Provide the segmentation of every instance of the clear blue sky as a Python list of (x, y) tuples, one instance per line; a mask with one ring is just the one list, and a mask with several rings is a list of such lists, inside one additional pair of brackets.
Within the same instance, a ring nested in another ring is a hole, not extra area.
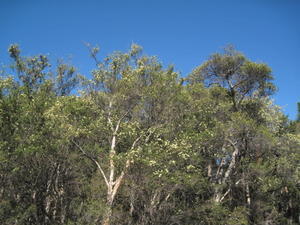
[(211, 54), (221, 50), (226, 44), (232, 44), (254, 61), (267, 63), (272, 69), (279, 91), (273, 97), (276, 103), (283, 107), (284, 112), (292, 119), (296, 119), (296, 102), (300, 102), (300, 0), (169, 0), (68, 0), (0, 0), (0, 62), (8, 63), (7, 47), (12, 43), (18, 43), (26, 56), (40, 53), (49, 54), (51, 59), (71, 56), (73, 64), (83, 73), (88, 74), (94, 66), (83, 43), (87, 42), (100, 45), (101, 55), (105, 55), (115, 50), (127, 50), (132, 42), (142, 45), (146, 54), (151, 55), (157, 55), (164, 65), (174, 64), (183, 77), (190, 72), (194, 67), (202, 63)]

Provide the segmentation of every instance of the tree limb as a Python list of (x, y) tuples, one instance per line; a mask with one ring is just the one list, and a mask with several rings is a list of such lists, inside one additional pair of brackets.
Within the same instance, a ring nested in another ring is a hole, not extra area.
[(107, 186), (109, 186), (109, 183), (103, 170), (101, 166), (98, 161), (84, 151), (82, 147), (79, 145), (73, 140), (72, 141), (76, 146), (83, 154), (85, 156), (95, 163), (97, 167), (102, 175)]
[(235, 166), (237, 157), (239, 153), (239, 149), (236, 147), (236, 143), (234, 143), (229, 139), (226, 140), (233, 146), (234, 150), (234, 152), (232, 154), (231, 160), (227, 170), (226, 169), (225, 175), (223, 179), (223, 183), (225, 183), (230, 175), (232, 171)]

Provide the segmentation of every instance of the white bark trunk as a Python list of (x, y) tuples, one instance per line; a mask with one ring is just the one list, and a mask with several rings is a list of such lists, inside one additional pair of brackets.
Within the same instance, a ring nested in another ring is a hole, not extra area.
[(224, 177), (222, 181), (222, 183), (225, 183), (231, 174), (236, 165), (237, 158), (239, 154), (239, 150), (233, 143), (233, 146), (235, 149), (233, 153), (232, 154), (231, 160), (229, 165), (225, 173)]
[[(125, 165), (119, 176), (116, 179), (115, 163), (116, 149), (118, 132), (122, 121), (126, 116), (129, 113), (127, 112), (118, 120), (116, 125), (114, 127), (112, 120), (110, 111), (112, 107), (112, 101), (110, 101), (109, 104), (108, 122), (110, 126), (112, 133), (111, 144), (109, 154), (109, 177), (107, 177), (99, 162), (95, 159), (87, 154), (85, 150), (73, 140), (73, 142), (80, 150), (83, 154), (95, 163), (105, 181), (107, 188), (107, 201), (106, 206), (107, 210), (102, 221), (102, 225), (109, 225), (111, 222), (112, 210), (113, 204), (115, 197), (128, 170), (130, 166), (133, 162), (133, 160), (130, 153), (135, 149), (137, 144), (144, 135), (143, 133), (133, 141), (131, 147), (128, 151), (128, 157), (125, 163)], [(153, 134), (154, 130), (152, 131), (149, 130), (149, 134), (145, 138), (145, 142), (147, 142), (150, 136)]]
[(248, 207), (252, 206), (251, 205), (251, 197), (250, 193), (249, 184), (246, 184), (246, 198)]
[[(234, 143), (229, 139), (226, 140), (231, 144), (234, 149), (233, 154), (232, 152), (231, 160), (225, 173), (223, 177), (223, 168), (226, 163), (226, 162), (225, 158), (222, 159), (218, 168), (216, 175), (216, 180), (217, 184), (225, 184), (229, 178), (236, 165), (237, 159), (238, 156), (240, 152), (238, 147), (237, 147), (235, 143)], [(230, 191), (230, 189), (227, 190), (223, 196), (222, 195), (222, 190), (218, 186), (215, 190), (214, 201), (218, 203), (222, 201), (228, 194)]]

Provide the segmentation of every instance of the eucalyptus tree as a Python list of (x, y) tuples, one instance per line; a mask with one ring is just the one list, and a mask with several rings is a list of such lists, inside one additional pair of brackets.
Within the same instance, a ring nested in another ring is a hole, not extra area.
[(228, 95), (232, 102), (234, 109), (238, 110), (243, 100), (248, 97), (252, 97), (255, 95), (261, 97), (271, 95), (276, 89), (272, 82), (273, 78), (270, 67), (263, 63), (256, 63), (249, 60), (241, 53), (235, 50), (231, 45), (225, 48), (223, 53), (218, 53), (211, 55), (209, 59), (201, 65), (195, 68), (189, 76), (190, 83), (203, 82), (207, 88), (208, 87), (215, 85), (223, 87), (228, 90)]
[[(214, 54), (205, 62), (194, 70), (187, 79), (192, 88), (194, 85), (201, 84), (209, 89), (212, 94), (210, 100), (215, 105), (211, 112), (211, 122), (208, 128), (211, 132), (211, 142), (207, 142), (202, 148), (207, 150), (207, 175), (214, 187), (214, 193), (213, 198), (215, 203), (224, 205), (224, 202), (229, 202), (229, 207), (245, 207), (244, 215), (251, 215), (251, 210), (253, 207), (251, 182), (248, 178), (250, 164), (258, 160), (269, 152), (276, 145), (274, 141), (270, 141), (274, 131), (268, 125), (272, 126), (277, 125), (275, 121), (266, 121), (265, 115), (267, 111), (272, 111), (271, 107), (266, 106), (263, 98), (268, 96), (274, 92), (276, 88), (272, 83), (271, 69), (266, 64), (253, 62), (246, 58), (243, 54), (238, 52), (231, 47), (227, 47), (223, 53), (218, 53)], [(243, 198), (234, 194), (242, 190)], [(246, 220), (251, 223), (251, 216)]]
[(54, 126), (60, 126), (64, 134), (76, 148), (96, 166), (106, 188), (106, 200), (104, 204), (105, 210), (95, 219), (97, 224), (101, 219), (103, 224), (110, 224), (116, 197), (130, 169), (147, 145), (154, 141), (153, 135), (158, 132), (163, 132), (163, 126), (168, 124), (172, 118), (174, 105), (172, 109), (170, 104), (178, 86), (177, 75), (171, 67), (164, 69), (160, 63), (154, 57), (142, 56), (140, 46), (133, 45), (128, 53), (117, 52), (107, 57), (102, 61), (98, 60), (96, 55), (97, 49), (91, 49), (91, 55), (95, 59), (97, 67), (92, 74), (92, 79), (83, 81), (82, 97), (62, 98), (48, 113), (50, 120), (54, 121)]
[(203, 65), (196, 68), (187, 78), (181, 79), (173, 67), (165, 67), (154, 57), (143, 55), (141, 47), (133, 44), (128, 52), (116, 52), (100, 60), (98, 56), (99, 48), (90, 48), (90, 54), (97, 64), (90, 77), (81, 77), (81, 87), (77, 86), (79, 80), (75, 68), (60, 62), (53, 70), (46, 56), (22, 57), (18, 46), (14, 45), (8, 50), (13, 61), (12, 77), (2, 76), (0, 82), (0, 220), (2, 224), (162, 224), (228, 224), (232, 225), (261, 224), (299, 224), (300, 193), (299, 188), (299, 133), (296, 122), (291, 123), (271, 101), (268, 96), (275, 90), (270, 69), (267, 65), (250, 61), (242, 54), (229, 47), (224, 53), (213, 54)]
[[(74, 185), (70, 184), (74, 181), (74, 171), (66, 157), (67, 146), (59, 144), (53, 136), (52, 128), (48, 126), (45, 113), (53, 104), (57, 97), (58, 92), (66, 94), (69, 92), (66, 90), (76, 83), (76, 76), (75, 71), (66, 67), (63, 72), (60, 68), (60, 73), (56, 74), (50, 70), (50, 65), (46, 56), (41, 55), (32, 57), (22, 57), (20, 50), (17, 45), (13, 45), (8, 49), (13, 61), (11, 73), (4, 73), (1, 79), (0, 110), (1, 175), (1, 224), (53, 224), (53, 223), (64, 224), (69, 220), (72, 213), (70, 197), (79, 194), (71, 189), (74, 189)], [(54, 77), (64, 81), (58, 83), (54, 81)], [(67, 84), (70, 78), (73, 80), (71, 85)]]

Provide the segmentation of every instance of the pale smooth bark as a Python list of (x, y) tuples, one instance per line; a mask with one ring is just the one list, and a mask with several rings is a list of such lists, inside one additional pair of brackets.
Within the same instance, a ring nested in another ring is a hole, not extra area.
[[(226, 140), (234, 149), (233, 153), (232, 153), (230, 162), (224, 174), (223, 169), (226, 164), (226, 159), (224, 158), (223, 157), (220, 163), (220, 164), (216, 173), (216, 183), (222, 185), (220, 184), (225, 184), (231, 175), (235, 167), (237, 162), (237, 158), (240, 152), (239, 148), (238, 148), (234, 142), (227, 138)], [(224, 200), (225, 197), (229, 194), (230, 190), (230, 188), (222, 195), (221, 191), (222, 191), (218, 186), (215, 191), (214, 200), (217, 203), (219, 203)]]
[[(73, 139), (72, 141), (80, 151), (96, 165), (102, 176), (104, 180), (107, 187), (107, 189), (106, 212), (102, 221), (102, 225), (109, 225), (111, 222), (112, 213), (113, 205), (115, 198), (127, 172), (131, 165), (135, 161), (131, 158), (130, 154), (137, 146), (142, 137), (145, 136), (144, 142), (148, 142), (150, 136), (154, 133), (155, 129), (151, 131), (147, 130), (148, 134), (146, 137), (143, 133), (136, 138), (133, 142), (131, 146), (128, 150), (128, 157), (123, 168), (118, 176), (116, 176), (115, 159), (116, 154), (117, 136), (122, 122), (128, 113), (127, 111), (117, 122), (115, 126), (113, 124), (110, 111), (109, 109), (108, 117), (108, 121), (112, 134), (110, 147), (109, 154), (109, 164), (108, 173), (105, 173), (99, 161), (91, 156), (77, 143)], [(110, 102), (109, 107), (111, 110), (112, 102)], [(109, 176), (105, 175), (109, 173)]]
[(228, 141), (232, 146), (234, 148), (234, 152), (232, 154), (230, 163), (225, 173), (224, 177), (222, 181), (222, 183), (225, 183), (231, 174), (236, 165), (237, 159), (238, 156), (240, 152), (235, 143), (233, 143), (229, 138)]

